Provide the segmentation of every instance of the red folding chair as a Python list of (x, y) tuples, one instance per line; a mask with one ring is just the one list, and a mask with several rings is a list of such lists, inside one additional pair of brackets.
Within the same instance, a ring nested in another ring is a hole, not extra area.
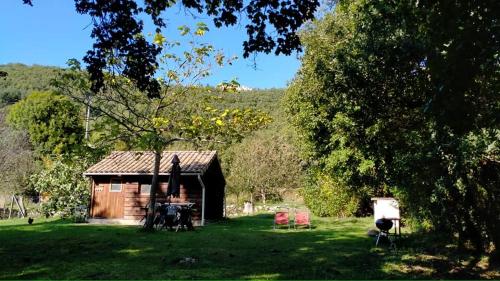
[(294, 229), (299, 225), (308, 226), (310, 230), (311, 229), (310, 212), (306, 210), (300, 210), (302, 211), (297, 211), (295, 212), (294, 223)]
[(275, 213), (273, 229), (276, 229), (277, 226), (283, 225), (288, 226), (289, 229), (290, 227), (289, 216), (289, 212), (287, 211), (276, 211)]

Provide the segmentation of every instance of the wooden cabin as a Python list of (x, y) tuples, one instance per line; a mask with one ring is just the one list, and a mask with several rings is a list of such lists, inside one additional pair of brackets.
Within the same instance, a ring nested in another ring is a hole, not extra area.
[[(154, 162), (154, 153), (141, 151), (115, 151), (101, 161), (89, 168), (84, 174), (91, 179), (91, 190), (90, 219), (95, 222), (133, 224), (141, 220), (145, 215), (147, 206), (149, 202)], [(204, 225), (206, 220), (214, 220), (222, 218), (224, 214), (225, 181), (217, 155), (216, 151), (167, 151), (162, 154), (159, 177), (160, 185), (157, 194), (157, 202), (167, 202), (166, 194), (173, 156), (177, 155), (180, 160), (181, 175), (180, 182), (180, 197), (170, 199), (170, 203), (195, 203), (193, 217), (195, 225)]]

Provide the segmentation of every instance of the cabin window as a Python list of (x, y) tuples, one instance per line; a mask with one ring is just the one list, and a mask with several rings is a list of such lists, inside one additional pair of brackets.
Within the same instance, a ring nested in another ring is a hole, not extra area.
[(151, 184), (147, 184), (141, 183), (140, 186), (140, 194), (148, 194), (149, 196), (151, 189)]
[(110, 188), (110, 192), (121, 192), (122, 188), (122, 184), (120, 179), (115, 179), (111, 180)]

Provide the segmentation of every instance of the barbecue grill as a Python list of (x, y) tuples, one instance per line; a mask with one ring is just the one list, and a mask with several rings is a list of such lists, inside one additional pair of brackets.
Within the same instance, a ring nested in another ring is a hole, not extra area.
[(393, 226), (393, 222), (391, 220), (383, 218), (376, 220), (375, 224), (376, 226), (380, 231), (377, 237), (376, 244), (377, 247), (379, 242), (382, 236), (386, 237), (390, 242), (392, 246), (393, 242), (389, 239), (389, 231), (392, 227)]
[(382, 219), (378, 219), (376, 222), (376, 227), (382, 231), (387, 232), (392, 228), (393, 224), (394, 223), (390, 220), (383, 218)]

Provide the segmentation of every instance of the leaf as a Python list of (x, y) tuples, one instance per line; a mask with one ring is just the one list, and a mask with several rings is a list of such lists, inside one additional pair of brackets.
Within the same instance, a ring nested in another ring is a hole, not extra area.
[(184, 25), (179, 27), (178, 28), (179, 32), (180, 31), (181, 36), (185, 36), (186, 35), (190, 32), (190, 28)]
[(223, 54), (220, 53), (216, 55), (215, 58), (216, 63), (220, 66), (223, 66), (223, 62), (225, 57)]
[(206, 24), (202, 22), (198, 22), (197, 25), (197, 29), (194, 34), (198, 36), (203, 36), (208, 30), (209, 32), (209, 30)]
[(153, 39), (154, 44), (156, 44), (160, 46), (163, 46), (166, 41), (166, 38), (160, 33), (156, 33), (155, 37), (154, 35), (154, 41)]

